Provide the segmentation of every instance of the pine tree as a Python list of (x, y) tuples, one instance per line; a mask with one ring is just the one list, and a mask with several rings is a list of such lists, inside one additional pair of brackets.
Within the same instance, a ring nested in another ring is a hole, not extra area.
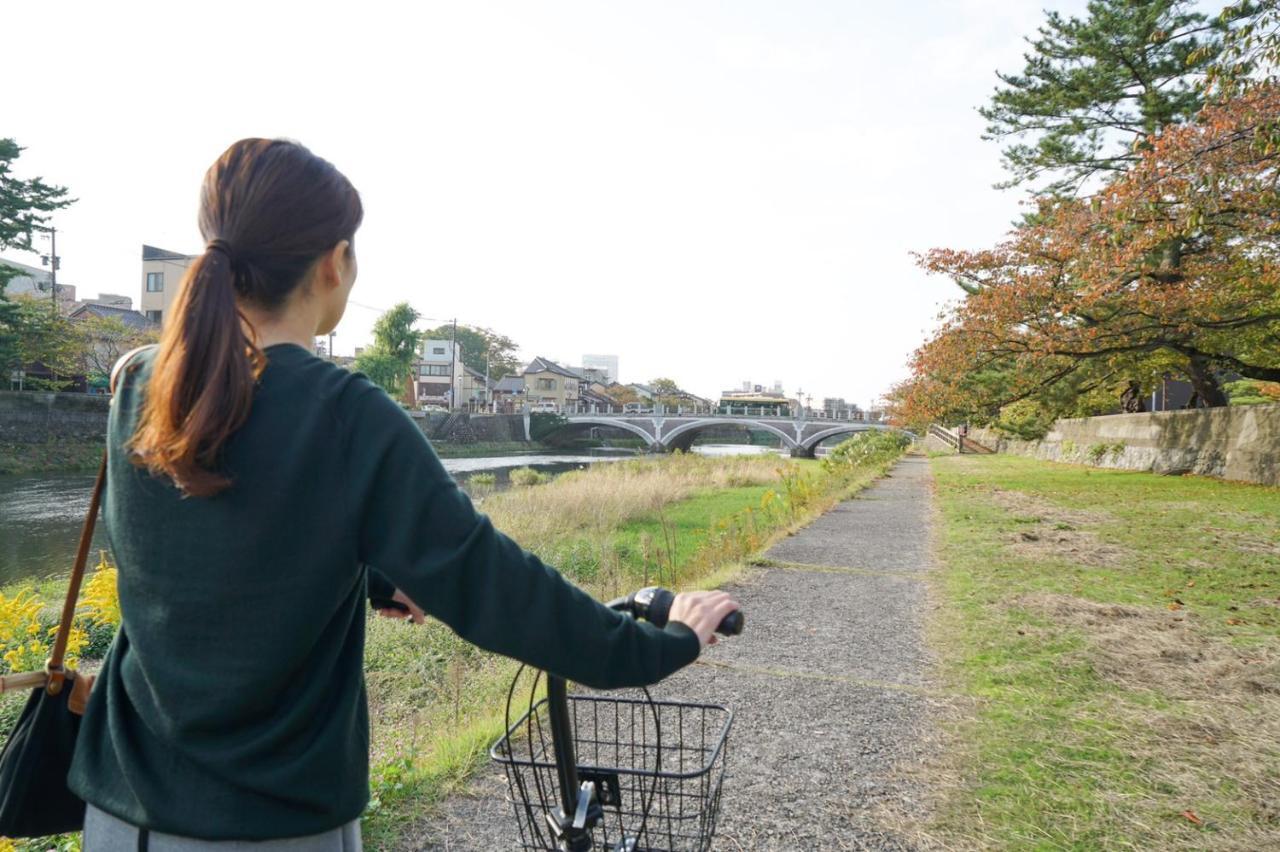
[(1166, 126), (1185, 123), (1204, 105), (1200, 81), (1220, 53), (1225, 23), (1191, 10), (1190, 0), (1090, 0), (1085, 19), (1050, 12), (1024, 56), (1026, 64), (1022, 74), (998, 74), (1003, 86), (997, 87), (989, 105), (978, 110), (989, 123), (984, 138), (1009, 142), (1002, 154), (1011, 177), (1004, 187), (1028, 184), (1039, 194), (1074, 194), (1093, 179), (1107, 179), (1132, 167), (1144, 146)]

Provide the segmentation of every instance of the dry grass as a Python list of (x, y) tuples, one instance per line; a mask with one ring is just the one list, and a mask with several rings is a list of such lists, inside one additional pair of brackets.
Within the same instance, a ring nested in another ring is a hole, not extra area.
[(487, 499), (483, 507), (498, 528), (531, 549), (580, 534), (605, 534), (633, 520), (654, 514), (665, 506), (691, 496), (696, 491), (778, 483), (784, 461), (768, 457), (709, 458), (693, 455), (681, 455), (658, 460), (640, 459), (598, 466), (588, 471), (565, 474), (546, 485), (506, 492)]
[(1038, 561), (1053, 559), (1084, 565), (1104, 567), (1121, 567), (1129, 555), (1126, 549), (1106, 541), (1094, 532), (1079, 528), (1083, 526), (1093, 526), (1113, 521), (1115, 517), (1104, 511), (1066, 508), (1022, 492), (996, 488), (983, 496), (1010, 513), (1021, 528), (1008, 537), (1008, 548), (1017, 556)]
[[(1153, 847), (1240, 850), (1280, 848), (1280, 641), (1243, 648), (1204, 632), (1196, 615), (1184, 611), (1099, 603), (1063, 595), (1041, 594), (1018, 598), (1015, 608), (1047, 617), (1053, 628), (1080, 631), (1089, 638), (1075, 662), (1089, 665), (1099, 676), (1123, 690), (1107, 709), (1144, 788), (1168, 794), (1124, 797), (1116, 802), (1120, 818), (1146, 834)], [(1196, 810), (1199, 805), (1225, 796), (1233, 798), (1240, 812), (1218, 820)], [(1169, 821), (1169, 812), (1179, 813), (1179, 804), (1188, 813), (1182, 826)], [(1205, 823), (1197, 828), (1191, 814)]]

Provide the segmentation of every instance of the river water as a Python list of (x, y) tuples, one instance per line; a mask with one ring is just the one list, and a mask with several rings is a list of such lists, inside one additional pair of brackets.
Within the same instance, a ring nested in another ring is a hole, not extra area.
[[(0, 585), (20, 580), (61, 575), (70, 571), (93, 484), (92, 475), (47, 474), (39, 476), (0, 476)], [(488, 491), (508, 488), (510, 471), (527, 466), (553, 475), (586, 466), (633, 456), (596, 454), (588, 455), (533, 454), (517, 456), (441, 459), (444, 466), (465, 490), (472, 475), (482, 472), (495, 474), (496, 482)], [(708, 455), (771, 452), (768, 448), (740, 445), (706, 445), (694, 447), (695, 452)], [(96, 563), (97, 549), (110, 549), (100, 522), (94, 536), (90, 565)]]

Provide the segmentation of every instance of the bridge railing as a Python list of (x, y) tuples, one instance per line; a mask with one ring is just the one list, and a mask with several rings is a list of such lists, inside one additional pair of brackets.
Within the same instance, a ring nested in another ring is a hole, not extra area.
[(738, 406), (664, 405), (660, 404), (619, 406), (584, 403), (580, 402), (556, 407), (537, 407), (535, 411), (550, 411), (564, 415), (625, 417), (634, 416), (711, 417), (831, 421), (838, 422), (869, 422), (864, 411), (835, 411), (808, 409), (800, 411), (787, 406)]

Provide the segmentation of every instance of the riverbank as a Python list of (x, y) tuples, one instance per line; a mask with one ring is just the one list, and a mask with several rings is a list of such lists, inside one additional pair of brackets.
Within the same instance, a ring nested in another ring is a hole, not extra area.
[(0, 478), (7, 475), (22, 476), (55, 473), (92, 473), (96, 471), (102, 458), (103, 443), (101, 439), (96, 440), (64, 438), (54, 441), (39, 443), (0, 442)]
[(957, 702), (941, 758), (919, 770), (937, 793), (937, 818), (925, 834), (943, 848), (1158, 848), (1240, 850), (1280, 847), (1280, 579), (1280, 490), (1208, 479), (1091, 469), (1004, 455), (933, 458), (942, 517), (933, 640)]

